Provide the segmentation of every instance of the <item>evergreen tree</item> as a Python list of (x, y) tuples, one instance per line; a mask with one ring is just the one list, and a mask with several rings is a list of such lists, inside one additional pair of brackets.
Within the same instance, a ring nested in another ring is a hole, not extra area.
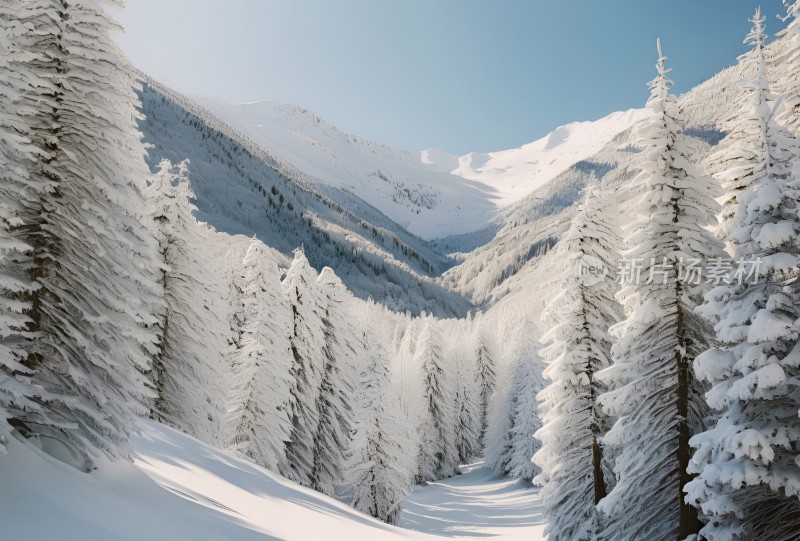
[(149, 229), (142, 222), (144, 206), (140, 190), (147, 175), (141, 136), (134, 123), (138, 117), (132, 70), (108, 33), (118, 28), (102, 4), (118, 2), (38, 0), (7, 4), (3, 24), (27, 25), (28, 34), (15, 44), (28, 55), (8, 67), (17, 74), (3, 76), (29, 82), (18, 96), (19, 119), (27, 133), (21, 134), (35, 146), (37, 163), (28, 173), (33, 190), (20, 203), (18, 229), (31, 250), (28, 277), (37, 283), (34, 289), (21, 292), (23, 301), (30, 303), (28, 330), (34, 339), (25, 346), (28, 353), (24, 363), (28, 372), (35, 372), (37, 411), (25, 410), (12, 421), (24, 435), (35, 435), (44, 450), (87, 470), (93, 466), (93, 458), (101, 453), (116, 457), (125, 452), (127, 438), (153, 394), (147, 376), (157, 343), (157, 320), (152, 313), (158, 308), (160, 291), (156, 282), (156, 247)]
[[(708, 293), (701, 312), (714, 319), (719, 346), (703, 353), (695, 360), (696, 375), (714, 385), (707, 395), (709, 405), (723, 414), (714, 427), (691, 439), (696, 450), (689, 471), (700, 475), (687, 486), (689, 500), (698, 506), (707, 522), (701, 533), (709, 540), (746, 540), (773, 541), (795, 539), (800, 528), (800, 416), (800, 325), (800, 292), (797, 287), (800, 261), (800, 232), (798, 162), (800, 147), (797, 138), (775, 123), (765, 71), (763, 18), (757, 10), (747, 42), (754, 47), (746, 56), (753, 67), (752, 77), (745, 85), (748, 101), (735, 126), (713, 159), (727, 167), (721, 177), (728, 194), (726, 236), (735, 264), (728, 279)], [(739, 272), (742, 264), (747, 265), (746, 276)]]
[(542, 388), (541, 375), (543, 367), (538, 355), (538, 330), (530, 315), (502, 314), (500, 326), (511, 329), (504, 341), (505, 346), (498, 358), (503, 359), (497, 366), (497, 385), (489, 406), (484, 464), (499, 475), (510, 476), (531, 481), (541, 470), (531, 460), (540, 447), (540, 441), (533, 436), (541, 426), (536, 397)]
[(268, 255), (266, 246), (253, 237), (241, 266), (241, 326), (239, 333), (238, 345), (228, 357), (232, 383), (229, 401), (229, 408), (225, 423), (228, 432), (224, 445), (250, 458), (256, 463), (273, 471), (286, 461), (285, 443), (289, 440), (290, 428), (289, 404), (292, 381), (290, 374), (292, 360), (288, 333), (290, 326), (290, 311), (278, 279), (278, 268)]
[(468, 344), (463, 333), (455, 330), (449, 334), (456, 340), (448, 349), (448, 356), (454, 365), (456, 383), (455, 406), (456, 424), (455, 429), (457, 456), (460, 464), (465, 464), (476, 457), (480, 456), (481, 451), (480, 438), (481, 421), (479, 415), (479, 398), (476, 386), (476, 375), (469, 351), (465, 350), (464, 343)]
[(532, 458), (541, 447), (540, 440), (535, 438), (535, 434), (541, 427), (541, 421), (539, 417), (539, 410), (536, 398), (541, 389), (540, 377), (542, 368), (537, 352), (534, 350), (519, 358), (514, 385), (514, 397), (511, 414), (513, 420), (510, 437), (511, 445), (509, 467), (509, 475), (514, 478), (531, 481), (541, 472), (541, 468), (533, 462)]
[(509, 362), (499, 365), (497, 385), (490, 402), (487, 418), (487, 427), (485, 441), (485, 465), (499, 475), (508, 476), (513, 468), (514, 402), (516, 398), (515, 387), (516, 389), (515, 379), (521, 357)]
[(616, 289), (613, 271), (606, 275), (602, 271), (616, 268), (619, 239), (616, 205), (598, 189), (589, 188), (583, 203), (564, 238), (559, 242), (557, 256), (560, 290), (546, 308), (545, 318), (553, 323), (541, 340), (549, 344), (542, 352), (548, 365), (544, 374), (552, 383), (539, 394), (544, 425), (535, 435), (544, 443), (534, 460), (544, 471), (538, 480), (544, 485), (542, 495), (547, 507), (549, 537), (554, 540), (594, 540), (601, 528), (595, 505), (608, 493), (602, 465), (601, 438), (609, 427), (608, 419), (600, 409), (598, 398), (605, 388), (595, 377), (598, 371), (610, 366), (611, 346), (608, 331), (610, 326), (619, 322), (621, 315), (614, 297)]
[(411, 491), (415, 467), (414, 450), (410, 444), (413, 440), (406, 421), (399, 406), (399, 398), (391, 386), (385, 356), (378, 340), (371, 336), (364, 320), (360, 349), (362, 356), (358, 392), (358, 413), (355, 428), (355, 452), (350, 461), (355, 492), (353, 506), (358, 510), (390, 524), (397, 524), (404, 500)]
[(30, 297), (37, 286), (28, 274), (31, 264), (31, 246), (27, 243), (24, 228), (27, 217), (24, 212), (35, 205), (35, 201), (43, 187), (37, 186), (31, 173), (35, 168), (39, 153), (28, 137), (30, 129), (26, 122), (22, 97), (28, 88), (39, 85), (32, 70), (24, 68), (31, 58), (30, 44), (35, 38), (30, 20), (22, 19), (18, 3), (0, 4), (0, 336), (0, 452), (5, 448), (11, 425), (4, 421), (39, 407), (32, 398), (34, 391), (30, 377), (33, 372), (25, 363), (28, 356), (26, 345), (31, 338), (28, 328), (32, 322), (27, 315), (31, 308)]
[(604, 442), (620, 446), (614, 470), (619, 479), (615, 487), (598, 505), (607, 515), (607, 526), (602, 535), (613, 540), (642, 539), (654, 540), (683, 539), (701, 528), (695, 509), (684, 501), (684, 488), (690, 477), (686, 470), (691, 456), (689, 437), (702, 431), (707, 408), (703, 397), (707, 387), (695, 379), (690, 366), (698, 354), (707, 348), (709, 328), (695, 312), (705, 286), (687, 270), (718, 254), (720, 249), (707, 230), (716, 208), (712, 181), (693, 172), (681, 134), (683, 120), (675, 98), (669, 91), (670, 82), (659, 42), (658, 76), (651, 84), (651, 96), (646, 105), (653, 115), (640, 132), (639, 174), (630, 185), (627, 214), (636, 218), (627, 228), (627, 261), (641, 263), (641, 279), (627, 279), (619, 294), (627, 318), (610, 329), (616, 341), (612, 350), (614, 364), (596, 375), (612, 389), (601, 397), (601, 405), (608, 414), (619, 417)]
[(488, 414), (489, 408), (496, 385), (496, 370), (493, 350), (486, 330), (484, 326), (482, 318), (477, 318), (475, 324), (475, 346), (476, 368), (476, 376), (479, 388), (479, 401), (481, 423), (480, 434), (481, 445), (485, 445), (486, 432), (488, 421)]
[(152, 220), (157, 226), (156, 236), (162, 261), (161, 283), (164, 293), (165, 306), (161, 316), (162, 340), (154, 364), (154, 372), (157, 396), (151, 412), (152, 417), (210, 443), (217, 443), (225, 410), (225, 381), (219, 377), (224, 365), (223, 359), (228, 352), (229, 326), (225, 321), (227, 292), (212, 277), (217, 265), (207, 247), (214, 242), (214, 232), (204, 224), (198, 223), (193, 214), (196, 209), (191, 202), (194, 197), (189, 184), (187, 161), (175, 166), (163, 160), (146, 191)]
[(294, 251), (294, 259), (283, 281), (283, 287), (288, 297), (292, 313), (290, 329), (290, 344), (293, 360), (291, 370), (293, 384), (290, 394), (290, 409), (292, 422), (290, 438), (286, 445), (287, 463), (284, 467), (283, 475), (305, 486), (311, 486), (314, 466), (314, 440), (320, 420), (318, 405), (324, 368), (322, 351), (325, 346), (325, 335), (322, 321), (324, 315), (321, 309), (315, 282), (318, 275), (310, 265), (302, 249)]
[(421, 367), (423, 380), (423, 406), (419, 428), (421, 438), (418, 459), (418, 481), (431, 481), (452, 476), (456, 473), (458, 460), (454, 435), (455, 418), (452, 383), (448, 377), (443, 356), (441, 338), (435, 322), (432, 318), (428, 317), (425, 322), (416, 347), (416, 364)]
[(317, 404), (319, 419), (314, 440), (314, 459), (311, 477), (311, 488), (333, 497), (335, 485), (342, 483), (346, 454), (349, 450), (353, 418), (352, 398), (354, 391), (353, 375), (358, 341), (355, 328), (350, 317), (352, 306), (348, 299), (348, 293), (341, 281), (329, 267), (324, 267), (317, 279), (317, 284), (324, 308), (322, 320), (325, 343), (322, 350), (323, 362), (320, 388)]
[(409, 403), (416, 394), (416, 371), (419, 367), (415, 366), (414, 361), (416, 357), (416, 349), (418, 338), (417, 328), (418, 320), (412, 320), (409, 315), (402, 338), (398, 347), (397, 358), (397, 364), (399, 373), (398, 377), (399, 381), (401, 405), (406, 412), (410, 411), (413, 407), (420, 405)]

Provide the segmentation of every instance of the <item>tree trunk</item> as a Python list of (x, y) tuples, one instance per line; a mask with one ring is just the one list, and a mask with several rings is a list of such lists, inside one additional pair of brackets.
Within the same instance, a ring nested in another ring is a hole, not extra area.
[(592, 451), (593, 473), (594, 497), (594, 502), (596, 506), (607, 494), (602, 467), (602, 450), (596, 437), (593, 433), (592, 438)]

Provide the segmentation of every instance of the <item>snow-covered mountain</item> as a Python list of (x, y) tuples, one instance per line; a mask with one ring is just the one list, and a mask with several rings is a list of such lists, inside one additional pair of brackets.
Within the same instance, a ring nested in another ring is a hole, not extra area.
[(491, 220), (495, 207), (493, 190), (484, 184), (450, 174), (436, 167), (425, 167), (417, 153), (380, 144), (339, 130), (308, 109), (269, 100), (245, 104), (231, 104), (216, 98), (192, 97), (198, 104), (257, 143), (278, 160), (292, 165), (317, 186), (339, 188), (352, 193), (378, 209), (413, 234), (429, 239), (469, 232), (485, 226)]
[(423, 150), (422, 157), (423, 162), (449, 171), (456, 175), (491, 186), (495, 204), (502, 208), (515, 203), (539, 188), (576, 163), (597, 153), (615, 136), (643, 119), (646, 113), (643, 109), (631, 109), (623, 112), (616, 112), (596, 121), (574, 122), (557, 128), (544, 137), (515, 149), (487, 153), (473, 152), (457, 158), (436, 149)]
[(470, 304), (456, 293), (444, 289), (432, 278), (454, 264), (426, 241), (413, 234), (355, 194), (329, 186), (325, 193), (310, 183), (296, 165), (284, 162), (180, 94), (141, 75), (145, 83), (140, 96), (144, 118), (138, 125), (150, 147), (148, 159), (154, 169), (164, 157), (176, 163), (189, 159), (189, 178), (195, 195), (199, 218), (221, 231), (233, 234), (255, 235), (265, 243), (288, 256), (297, 247), (304, 246), (312, 265), (319, 269), (330, 265), (354, 294), (363, 298), (371, 297), (397, 310), (452, 315), (466, 313)]
[(498, 211), (518, 201), (548, 182), (577, 162), (596, 153), (616, 135), (642, 119), (645, 112), (640, 109), (614, 113), (596, 121), (576, 122), (558, 128), (544, 137), (515, 149), (485, 153), (477, 152), (456, 156), (435, 148), (416, 152), (395, 148), (341, 131), (308, 109), (271, 100), (245, 104), (232, 104), (218, 98), (194, 96), (193, 100), (223, 121), (253, 140), (273, 156), (303, 172), (306, 178), (319, 187), (342, 189), (355, 194), (413, 233), (429, 240), (475, 232), (496, 221)]
[[(465, 254), (460, 254), (460, 264), (445, 272), (440, 281), (447, 287), (462, 292), (480, 307), (497, 307), (496, 314), (528, 313), (531, 305), (539, 307), (549, 300), (554, 290), (548, 270), (550, 259), (547, 255), (563, 233), (568, 229), (584, 190), (589, 183), (599, 184), (612, 192), (623, 190), (638, 172), (635, 164), (639, 149), (635, 147), (638, 123), (644, 119), (645, 110), (633, 109), (624, 113), (616, 113), (597, 122), (572, 124), (577, 128), (574, 133), (589, 139), (593, 128), (609, 136), (581, 146), (592, 151), (583, 155), (546, 182), (537, 184), (525, 195), (503, 208), (498, 218), (502, 226), (491, 240)], [(686, 119), (685, 135), (699, 170), (709, 173), (705, 159), (726, 134), (732, 118), (741, 106), (743, 95), (740, 84), (746, 68), (741, 63), (723, 70), (680, 97), (679, 102)], [(785, 46), (780, 40), (770, 45), (774, 50)], [(479, 179), (492, 185), (489, 175), (482, 175)], [(770, 74), (775, 80), (781, 75), (778, 71)], [(500, 182), (505, 178), (502, 173), (497, 173)], [(543, 139), (538, 144), (548, 146)], [(580, 136), (573, 139), (576, 144)]]

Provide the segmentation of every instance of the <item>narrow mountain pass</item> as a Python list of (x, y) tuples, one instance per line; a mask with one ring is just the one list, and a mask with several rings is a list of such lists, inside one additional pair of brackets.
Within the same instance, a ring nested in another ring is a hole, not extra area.
[(544, 507), (539, 494), (539, 488), (529, 483), (496, 476), (480, 462), (460, 467), (463, 475), (417, 487), (405, 502), (400, 523), (401, 527), (447, 538), (481, 538), (535, 541), (545, 539)]

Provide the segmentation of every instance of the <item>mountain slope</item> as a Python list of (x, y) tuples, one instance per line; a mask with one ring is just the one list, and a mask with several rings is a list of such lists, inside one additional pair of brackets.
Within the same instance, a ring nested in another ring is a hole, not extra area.
[(596, 121), (572, 123), (558, 128), (543, 138), (515, 149), (486, 153), (473, 152), (459, 157), (434, 148), (417, 153), (395, 148), (342, 132), (308, 109), (271, 100), (245, 104), (232, 104), (217, 98), (194, 96), (193, 100), (216, 116), (246, 135), (281, 162), (288, 163), (303, 173), (304, 178), (323, 191), (334, 189), (356, 194), (414, 233), (428, 239), (462, 236), (481, 231), (496, 222), (496, 212), (517, 202), (577, 162), (594, 154), (617, 134), (627, 129), (642, 118), (643, 110), (637, 109), (615, 113)]
[(201, 106), (254, 141), (281, 162), (289, 163), (317, 186), (336, 188), (355, 194), (413, 233), (429, 239), (472, 231), (488, 224), (494, 210), (492, 189), (477, 182), (451, 175), (434, 167), (424, 167), (417, 153), (394, 148), (342, 132), (307, 109), (270, 100), (246, 104), (230, 104), (220, 99), (195, 96), (194, 100)]
[(417, 237), (353, 194), (341, 192), (337, 201), (308, 184), (299, 172), (290, 165), (281, 163), (251, 141), (177, 93), (143, 77), (145, 83), (140, 95), (144, 119), (139, 123), (146, 141), (150, 146), (148, 160), (153, 168), (165, 157), (175, 162), (189, 158), (190, 181), (197, 198), (198, 217), (219, 230), (232, 234), (255, 235), (268, 245), (287, 255), (296, 247), (303, 246), (312, 265), (318, 269), (330, 265), (354, 294), (363, 298), (372, 297), (392, 308), (417, 314), (423, 310), (439, 315), (463, 315), (471, 305), (462, 297), (439, 286), (432, 278), (453, 264), (425, 241)]
[[(548, 280), (548, 252), (557, 242), (560, 235), (568, 228), (584, 189), (589, 182), (598, 183), (612, 192), (624, 190), (626, 185), (638, 172), (635, 161), (639, 149), (635, 148), (637, 123), (641, 118), (640, 114), (633, 114), (631, 126), (611, 137), (599, 151), (578, 161), (551, 180), (503, 210), (497, 220), (504, 225), (492, 240), (467, 254), (460, 254), (460, 264), (443, 274), (442, 282), (450, 288), (462, 292), (481, 307), (497, 307), (497, 312), (534, 312), (532, 317), (537, 322), (539, 309), (549, 298), (553, 289)], [(747, 66), (737, 64), (723, 70), (678, 98), (686, 119), (685, 137), (692, 150), (692, 158), (701, 171), (710, 173), (705, 161), (715, 145), (724, 138), (731, 118), (740, 109), (743, 96), (740, 85)], [(770, 45), (771, 55), (786, 45), (779, 40)], [(781, 75), (773, 70), (770, 77), (776, 79)]]
[[(644, 109), (632, 109), (624, 112), (616, 112), (596, 121), (576, 122), (559, 127), (543, 138), (515, 149), (486, 153), (472, 153), (459, 157), (451, 173), (481, 182), (493, 188), (497, 195), (496, 204), (501, 207), (514, 204), (545, 184), (576, 163), (597, 153), (616, 135), (626, 130), (644, 118)], [(429, 150), (424, 155), (427, 160), (448, 168), (453, 162), (453, 158)]]

